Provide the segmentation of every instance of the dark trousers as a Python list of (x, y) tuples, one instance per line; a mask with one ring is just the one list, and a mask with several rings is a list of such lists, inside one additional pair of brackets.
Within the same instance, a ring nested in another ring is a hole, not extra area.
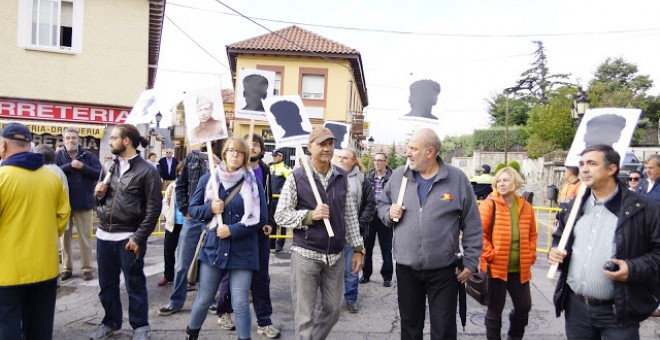
[(571, 340), (575, 339), (586, 340), (613, 340), (617, 339), (636, 340), (640, 340), (639, 331), (639, 323), (634, 323), (621, 328), (617, 323), (613, 311), (613, 305), (590, 306), (578, 300), (572, 292), (567, 295), (568, 300), (565, 310), (565, 326), (567, 339)]
[[(268, 236), (260, 232), (258, 241), (259, 243), (259, 254), (260, 270), (253, 273), (251, 285), (252, 301), (253, 306), (257, 320), (257, 324), (262, 327), (272, 325), (272, 307), (270, 293), (269, 258), (270, 257)], [(233, 312), (231, 305), (231, 297), (227, 275), (221, 282), (219, 293), (219, 298), (217, 310), (217, 314), (220, 315)]]
[(398, 300), (401, 322), (401, 340), (422, 340), (425, 319), (426, 301), (428, 297), (430, 324), (430, 330), (431, 340), (450, 339), (457, 339), (457, 328), (456, 324), (458, 284), (454, 267), (450, 267), (428, 270), (415, 270), (409, 267), (397, 263), (396, 267)]
[[(131, 274), (131, 266), (135, 259), (135, 254), (124, 249), (129, 240), (115, 241), (104, 241), (97, 238), (97, 255), (99, 284), (100, 288), (99, 297), (105, 312), (102, 323), (113, 329), (121, 329), (123, 316), (120, 294), (120, 272), (124, 275), (126, 289), (128, 294), (129, 312), (129, 322), (133, 329), (148, 325), (148, 299), (146, 285), (146, 281), (143, 270), (135, 270)], [(147, 250), (146, 242), (140, 245), (140, 257), (142, 260)], [(130, 280), (135, 284), (127, 284)]]
[(52, 340), (56, 295), (57, 287), (57, 278), (28, 285), (5, 287), (0, 287), (0, 339)]
[(505, 304), (507, 290), (511, 298), (514, 308), (511, 315), (515, 318), (527, 320), (532, 304), (529, 282), (522, 284), (520, 281), (520, 273), (509, 273), (507, 277), (507, 281), (495, 278), (489, 279), (490, 301), (487, 312), (486, 317), (492, 319), (497, 319), (501, 318), (502, 312)]
[(164, 276), (167, 281), (173, 281), (175, 276), (174, 271), (175, 261), (176, 249), (178, 242), (180, 233), (182, 228), (182, 224), (175, 224), (172, 232), (166, 230), (165, 234), (164, 247), (164, 265), (165, 267)]
[[(276, 239), (270, 239), (269, 241), (270, 245), (270, 249), (275, 249), (276, 245), (283, 247), (285, 243), (286, 239), (284, 238), (278, 238)], [(276, 225), (272, 225), (273, 230), (272, 235), (281, 235), (283, 236), (287, 234), (287, 228), (283, 227), (279, 227)], [(269, 206), (270, 216), (274, 216), (275, 211), (278, 203), (278, 199), (272, 199)]]
[(383, 264), (380, 272), (384, 280), (391, 281), (393, 272), (392, 247), (393, 230), (384, 225), (378, 218), (375, 218), (369, 226), (367, 233), (364, 237), (366, 250), (363, 267), (363, 277), (369, 279), (373, 271), (372, 259), (373, 257), (373, 251), (377, 235), (383, 260)]

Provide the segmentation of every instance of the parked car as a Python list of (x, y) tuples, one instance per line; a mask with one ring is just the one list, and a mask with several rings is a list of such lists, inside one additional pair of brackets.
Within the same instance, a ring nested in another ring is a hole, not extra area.
[(629, 175), (630, 171), (635, 170), (641, 171), (643, 174), (644, 164), (630, 151), (625, 154), (622, 165), (619, 172), (618, 177), (623, 183), (626, 183), (628, 175)]

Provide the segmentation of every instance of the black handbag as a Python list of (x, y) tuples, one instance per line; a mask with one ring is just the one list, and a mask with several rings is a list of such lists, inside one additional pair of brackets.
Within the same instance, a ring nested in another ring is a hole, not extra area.
[[(487, 272), (479, 272), (471, 274), (466, 283), (466, 293), (472, 297), (478, 302), (482, 305), (487, 306), (489, 305), (489, 297), (490, 299), (489, 290), (490, 264), (487, 264)], [(492, 216), (489, 231), (489, 240), (492, 245), (492, 235), (495, 217), (496, 207), (496, 203), (493, 201)]]

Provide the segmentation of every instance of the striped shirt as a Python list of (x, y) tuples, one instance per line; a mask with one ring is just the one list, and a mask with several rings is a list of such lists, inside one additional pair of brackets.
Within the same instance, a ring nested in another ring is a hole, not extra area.
[(377, 200), (379, 198), (383, 191), (385, 181), (384, 180), (384, 176), (379, 177), (377, 174), (374, 177), (373, 190), (374, 188), (374, 198)]
[[(282, 189), (275, 214), (277, 224), (283, 227), (295, 229), (306, 229), (309, 227), (301, 225), (310, 210), (295, 210), (298, 202), (296, 181), (294, 176), (289, 176), (286, 181)], [(354, 200), (346, 199), (344, 216), (346, 229), (346, 240), (355, 249), (363, 250), (363, 242), (359, 232), (359, 226), (357, 210)], [(292, 246), (291, 250), (309, 259), (321, 261), (330, 266), (332, 266), (341, 259), (342, 253), (326, 254), (297, 246)], [(329, 180), (333, 173), (333, 168), (331, 167), (327, 174), (321, 174), (309, 164), (320, 180), (323, 186), (327, 188)], [(347, 185), (346, 192), (349, 193), (348, 180)]]
[(615, 243), (614, 238), (618, 218), (603, 205), (618, 193), (618, 188), (614, 193), (598, 203), (592, 193), (588, 198), (584, 206), (584, 215), (577, 221), (573, 230), (574, 240), (568, 273), (567, 282), (571, 289), (577, 294), (603, 300), (609, 300), (614, 298), (614, 282), (603, 273), (603, 265), (614, 256)]

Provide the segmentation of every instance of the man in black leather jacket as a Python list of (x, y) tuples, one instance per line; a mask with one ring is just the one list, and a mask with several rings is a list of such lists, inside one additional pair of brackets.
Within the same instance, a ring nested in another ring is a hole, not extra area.
[[(656, 203), (626, 189), (617, 179), (620, 155), (608, 145), (593, 145), (582, 151), (580, 163), (580, 178), (587, 188), (581, 201), (579, 212), (565, 251), (560, 251), (556, 248), (569, 215), (569, 211), (560, 213), (559, 228), (553, 236), (553, 247), (548, 255), (550, 264), (558, 263), (561, 271), (554, 298), (557, 316), (564, 310), (566, 321), (566, 334), (568, 339), (591, 339), (598, 338), (639, 339), (639, 323), (651, 315), (660, 297), (660, 211)], [(603, 267), (608, 260), (617, 265), (617, 269), (606, 271)]]
[[(120, 269), (128, 280), (126, 287), (129, 298), (129, 321), (134, 330), (134, 339), (147, 339), (149, 334), (147, 291), (143, 269), (143, 260), (146, 249), (147, 239), (154, 229), (161, 211), (162, 198), (160, 178), (157, 170), (140, 156), (136, 149), (139, 145), (146, 146), (148, 142), (133, 125), (121, 124), (113, 128), (109, 142), (112, 153), (118, 156), (116, 161), (107, 165), (102, 172), (102, 181), (96, 185), (95, 192), (97, 203), (97, 215), (100, 221), (97, 233), (97, 256), (100, 290), (99, 297), (105, 311), (105, 315), (101, 325), (92, 339), (101, 339), (120, 331), (122, 326), (122, 310), (119, 289), (119, 277)], [(109, 182), (105, 180), (109, 176)]]

